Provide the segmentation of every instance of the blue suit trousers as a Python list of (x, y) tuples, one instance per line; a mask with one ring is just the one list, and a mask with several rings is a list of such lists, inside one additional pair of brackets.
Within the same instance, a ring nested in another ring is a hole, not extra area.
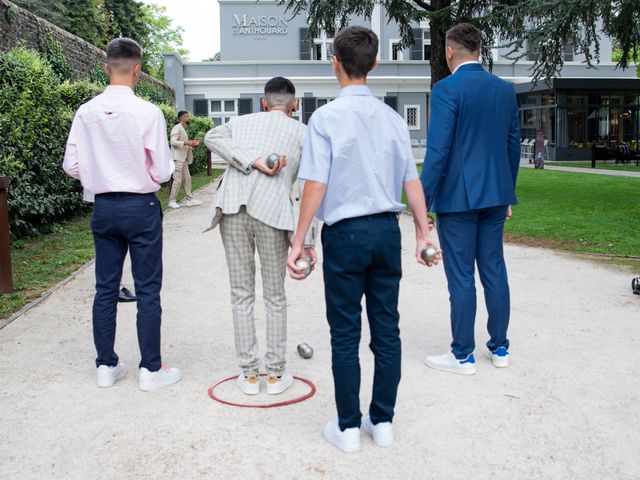
[(383, 213), (344, 220), (330, 226), (325, 225), (322, 230), (323, 260), (326, 312), (331, 334), (332, 363), (337, 411), (341, 430), (361, 426), (360, 400), (359, 396), (361, 375), (359, 359), (359, 347), (361, 336), (361, 301), (364, 294), (371, 338), (370, 348), (375, 358), (375, 367), (372, 397), (369, 412), (373, 424), (392, 421), (401, 371), (401, 343), (399, 333), (398, 295), (401, 276), (401, 236), (396, 213)]
[(502, 346), (509, 347), (507, 336), (510, 311), (510, 296), (507, 273), (503, 252), (503, 232), (507, 206), (498, 206), (483, 209), (451, 213), (437, 213), (438, 234), (443, 252), (443, 261), (449, 289), (451, 307), (452, 351), (457, 358), (464, 358), (475, 350), (474, 329), (476, 310), (475, 263), (477, 262), (479, 275), (483, 286), (488, 318), (487, 328), (490, 336), (487, 347), (492, 351)]
[(119, 361), (114, 349), (116, 326), (117, 302), (124, 261), (128, 249), (131, 259), (131, 265), (137, 299), (137, 323), (138, 341), (141, 354), (140, 366), (156, 372), (161, 366), (160, 342), (161, 312), (160, 293), (162, 281), (162, 213), (160, 203), (154, 194), (109, 193), (96, 195), (91, 224), (94, 239), (96, 259), (95, 263), (96, 287), (93, 308), (93, 325), (94, 341), (97, 352), (96, 365), (116, 366)]

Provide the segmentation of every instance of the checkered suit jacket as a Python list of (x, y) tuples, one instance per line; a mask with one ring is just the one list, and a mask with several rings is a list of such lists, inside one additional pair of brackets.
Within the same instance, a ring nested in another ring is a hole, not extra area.
[[(227, 123), (210, 130), (206, 135), (204, 141), (208, 148), (229, 163), (230, 167), (226, 171), (217, 190), (208, 214), (205, 231), (215, 228), (224, 214), (235, 214), (244, 204), (249, 215), (274, 228), (295, 232), (296, 214), (291, 196), (293, 185), (296, 181), (305, 133), (306, 126), (279, 111), (274, 111), (246, 115), (233, 118)], [(271, 153), (279, 153), (287, 155), (287, 165), (278, 175), (270, 176), (252, 168), (253, 162), (260, 156), (266, 157)]]

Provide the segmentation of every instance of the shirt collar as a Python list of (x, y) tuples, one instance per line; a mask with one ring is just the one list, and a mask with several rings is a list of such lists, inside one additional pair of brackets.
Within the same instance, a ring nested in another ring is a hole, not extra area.
[(134, 94), (133, 90), (129, 87), (128, 86), (116, 85), (110, 85), (106, 87), (105, 91), (106, 93), (119, 94), (129, 94), (133, 95)]
[(465, 65), (476, 64), (480, 64), (480, 62), (478, 61), (466, 61), (468, 62), (464, 62), (457, 66), (452, 73), (452, 75), (456, 73), (459, 69), (461, 67)]
[(339, 92), (337, 96), (339, 98), (345, 96), (372, 96), (372, 93), (367, 85), (353, 85), (342, 88)]

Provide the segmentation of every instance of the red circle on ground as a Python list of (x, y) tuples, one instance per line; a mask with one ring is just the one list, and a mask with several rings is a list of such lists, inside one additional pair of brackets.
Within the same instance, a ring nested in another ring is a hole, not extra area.
[[(248, 408), (271, 408), (284, 406), (299, 403), (312, 397), (316, 391), (315, 385), (308, 379), (294, 375), (293, 378), (306, 384), (310, 387), (310, 391), (304, 395), (289, 400), (265, 404), (255, 404), (255, 405), (235, 403), (222, 399), (215, 394), (215, 389), (222, 384), (228, 381), (236, 379), (238, 375), (232, 376), (222, 380), (209, 387), (208, 394), (212, 399), (220, 403), (237, 407)], [(267, 376), (264, 373), (259, 376)]]

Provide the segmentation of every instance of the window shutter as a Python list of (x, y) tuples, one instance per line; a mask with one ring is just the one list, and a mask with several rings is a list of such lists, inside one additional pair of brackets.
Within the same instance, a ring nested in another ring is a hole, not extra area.
[(395, 111), (397, 112), (398, 108), (398, 97), (396, 96), (385, 96), (384, 99), (384, 103), (390, 107)]
[(205, 99), (198, 99), (193, 101), (193, 105), (194, 113), (195, 116), (207, 116), (208, 114), (208, 101)]
[(302, 119), (304, 124), (308, 124), (308, 122), (312, 114), (316, 109), (316, 105), (317, 105), (315, 97), (304, 97), (302, 100)]
[(422, 49), (423, 41), (423, 30), (418, 28), (412, 29), (414, 39), (414, 43), (411, 47), (411, 60), (423, 60), (423, 47)]
[(309, 30), (308, 28), (299, 28), (300, 38), (300, 60), (311, 60), (311, 40), (308, 38)]
[(238, 100), (238, 114), (239, 116), (253, 113), (252, 110), (253, 103), (252, 99), (248, 98), (242, 98)]

